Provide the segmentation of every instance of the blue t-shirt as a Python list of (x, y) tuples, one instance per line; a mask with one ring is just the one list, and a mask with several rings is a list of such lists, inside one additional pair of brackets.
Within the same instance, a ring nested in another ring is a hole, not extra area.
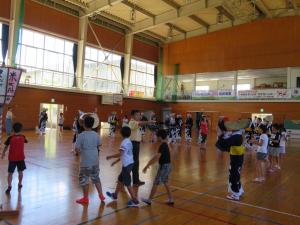
[(78, 136), (75, 147), (77, 149), (79, 149), (81, 158), (80, 165), (82, 167), (90, 167), (99, 165), (98, 146), (102, 145), (101, 144), (100, 138), (98, 134), (96, 132), (92, 131), (85, 131), (78, 135)]

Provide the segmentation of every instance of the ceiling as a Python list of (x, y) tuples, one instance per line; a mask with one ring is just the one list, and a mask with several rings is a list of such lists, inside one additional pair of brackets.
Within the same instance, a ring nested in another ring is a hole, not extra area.
[(92, 20), (96, 18), (103, 18), (115, 24), (125, 27), (127, 33), (140, 34), (145, 34), (154, 38), (159, 42), (163, 43), (176, 41), (198, 35), (200, 35), (241, 24), (248, 23), (264, 18), (272, 18), (296, 15), (300, 15), (300, 0), (51, 0), (69, 7), (77, 8), (80, 16), (88, 16)]

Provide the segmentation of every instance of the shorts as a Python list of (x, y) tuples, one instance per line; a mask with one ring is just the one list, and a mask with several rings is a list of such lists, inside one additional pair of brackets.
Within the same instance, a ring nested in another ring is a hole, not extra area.
[(131, 174), (133, 167), (134, 164), (133, 163), (125, 167), (122, 167), (122, 170), (118, 177), (118, 181), (123, 183), (126, 187), (131, 186)]
[(91, 178), (91, 179), (94, 184), (99, 183), (100, 183), (99, 171), (100, 171), (98, 164), (97, 166), (87, 167), (80, 167), (79, 178), (79, 183), (81, 186), (85, 186), (89, 184), (89, 178)]
[(259, 152), (257, 152), (256, 155), (256, 159), (262, 161), (266, 160), (267, 158), (268, 153), (267, 155), (267, 153)]
[(280, 154), (285, 154), (286, 153), (285, 146), (280, 146)]
[(156, 185), (158, 185), (162, 183), (164, 184), (168, 182), (169, 175), (171, 172), (172, 168), (171, 164), (161, 164), (163, 165), (159, 165), (159, 170), (158, 168), (157, 174), (155, 178), (154, 183)]
[(24, 171), (26, 169), (26, 165), (24, 160), (20, 161), (9, 161), (8, 169), (8, 173), (14, 173), (16, 166), (18, 171), (19, 172)]
[(59, 124), (59, 127), (63, 127), (63, 124)]
[(272, 156), (279, 156), (280, 152), (280, 147), (269, 147), (269, 154)]
[(204, 144), (205, 143), (207, 138), (207, 134), (201, 134), (201, 144)]

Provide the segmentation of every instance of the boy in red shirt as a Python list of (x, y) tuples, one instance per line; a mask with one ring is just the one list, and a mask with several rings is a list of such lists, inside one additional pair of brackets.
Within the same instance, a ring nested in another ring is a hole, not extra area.
[(206, 143), (208, 132), (208, 125), (207, 120), (205, 116), (204, 115), (201, 119), (200, 125), (199, 128), (200, 126), (199, 139), (200, 145), (200, 149), (206, 149)]
[(18, 190), (21, 190), (22, 186), (23, 172), (26, 168), (25, 161), (24, 147), (24, 143), (28, 143), (25, 136), (20, 133), (22, 130), (23, 125), (20, 123), (14, 123), (13, 128), (14, 134), (8, 138), (5, 142), (5, 147), (2, 153), (2, 159), (4, 159), (6, 151), (7, 151), (9, 146), (9, 153), (8, 158), (9, 162), (8, 169), (8, 177), (7, 179), (8, 183), (8, 187), (6, 191), (6, 194), (10, 194), (13, 175), (14, 171), (17, 166), (18, 172), (19, 183), (18, 186)]

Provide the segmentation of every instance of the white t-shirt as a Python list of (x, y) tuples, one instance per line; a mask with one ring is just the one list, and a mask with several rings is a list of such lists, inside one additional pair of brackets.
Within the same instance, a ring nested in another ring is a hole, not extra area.
[(282, 132), (281, 135), (280, 143), (280, 147), (285, 147), (286, 143), (286, 140), (287, 136), (286, 132)]
[(133, 156), (133, 147), (132, 143), (129, 138), (127, 138), (123, 140), (120, 147), (120, 150), (124, 152), (123, 153), (121, 157), (122, 165), (124, 167), (125, 167), (133, 163), (134, 163)]
[(259, 140), (259, 141), (263, 141), (262, 145), (258, 147), (258, 148), (257, 152), (266, 153), (268, 152), (268, 145), (269, 139), (267, 135), (268, 134), (261, 134)]
[(11, 111), (7, 111), (6, 115), (6, 119), (12, 119), (12, 112)]
[(122, 127), (128, 127), (129, 125), (129, 120), (125, 118), (123, 120)]

